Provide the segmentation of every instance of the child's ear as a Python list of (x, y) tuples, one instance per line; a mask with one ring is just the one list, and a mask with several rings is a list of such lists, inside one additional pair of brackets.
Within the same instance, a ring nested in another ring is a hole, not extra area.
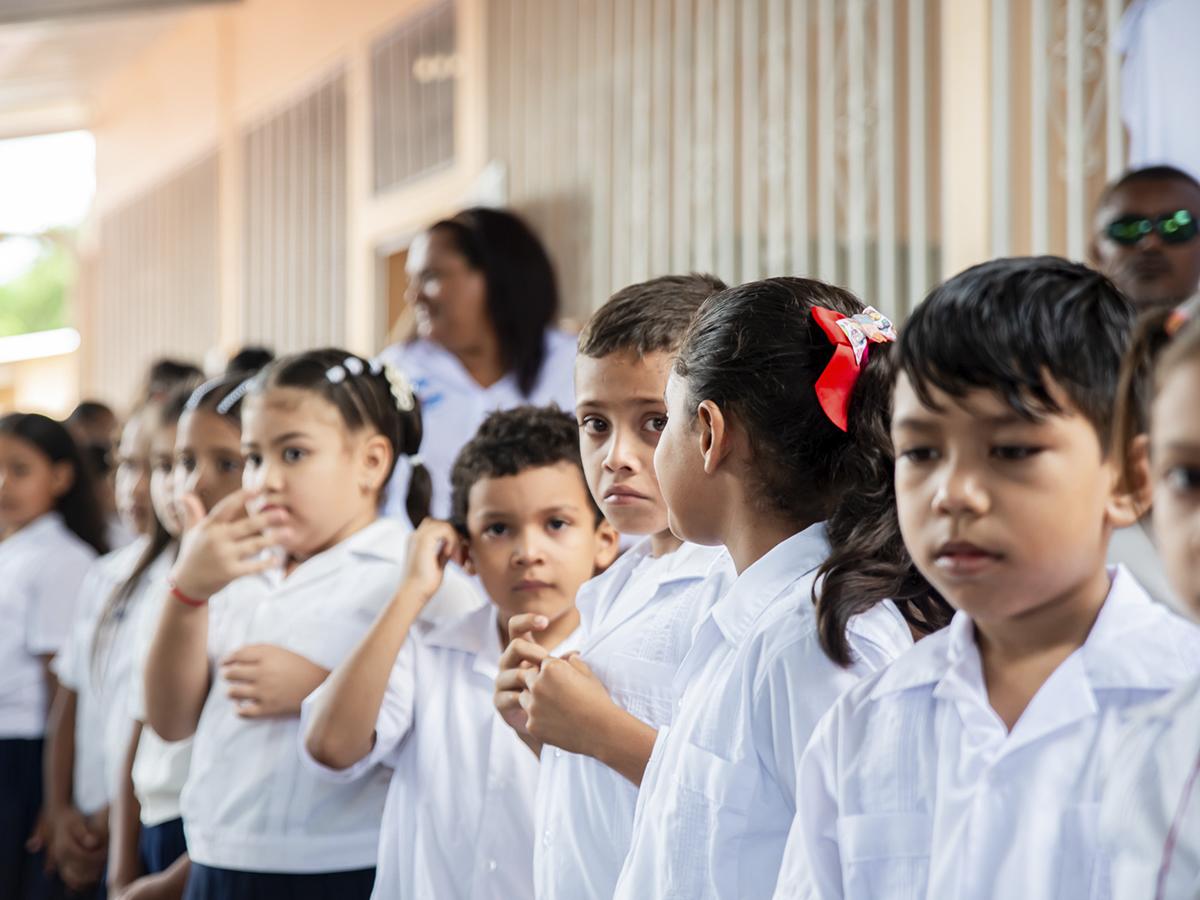
[(469, 537), (464, 534), (461, 538), (459, 549), (459, 562), (463, 569), (468, 575), (475, 576), (478, 574), (473, 558), (472, 548)]
[(383, 435), (375, 434), (366, 441), (361, 450), (359, 458), (360, 464), (360, 488), (366, 493), (376, 493), (382, 489), (393, 457), (391, 443)]
[(726, 419), (720, 407), (711, 400), (703, 400), (697, 410), (697, 414), (700, 448), (705, 474), (714, 474), (731, 448), (731, 437)]
[(68, 461), (60, 461), (52, 465), (51, 474), (51, 491), (56, 500), (62, 497), (71, 490), (75, 482), (75, 473), (73, 465)]
[(620, 536), (613, 526), (606, 519), (602, 519), (596, 530), (596, 550), (594, 558), (594, 575), (598, 575), (607, 569), (615, 560), (619, 554), (620, 549), (619, 544)]
[(1108, 504), (1107, 518), (1114, 529), (1128, 527), (1136, 523), (1150, 510), (1152, 499), (1152, 488), (1150, 475), (1149, 440), (1148, 435), (1142, 434), (1135, 437), (1129, 447), (1126, 471), (1116, 473)]

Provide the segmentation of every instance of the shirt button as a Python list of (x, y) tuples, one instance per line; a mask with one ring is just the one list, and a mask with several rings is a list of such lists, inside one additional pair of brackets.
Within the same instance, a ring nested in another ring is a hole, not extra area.
[(561, 749), (555, 748), (554, 754), (556, 758), (560, 758), (562, 757), (562, 753)]
[(551, 833), (548, 829), (544, 831), (542, 841), (544, 847), (550, 847), (551, 843)]
[(494, 859), (488, 860), (488, 872), (495, 872), (498, 867), (498, 862)]

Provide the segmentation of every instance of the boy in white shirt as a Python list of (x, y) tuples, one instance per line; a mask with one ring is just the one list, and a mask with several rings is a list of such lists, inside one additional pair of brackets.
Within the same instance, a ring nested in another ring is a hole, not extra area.
[(1106, 862), (1095, 846), (1105, 721), (1164, 694), (1200, 668), (1197, 630), (1150, 600), (1124, 568), (1105, 569), (1111, 531), (1136, 521), (1136, 501), (1121, 485), (1109, 434), (1118, 368), (1135, 312), (1103, 276), (1067, 261), (1041, 258), (994, 261), (968, 270), (935, 290), (915, 312), (902, 333), (892, 421), (898, 515), (904, 539), (921, 573), (958, 611), (947, 629), (923, 640), (888, 668), (849, 690), (818, 726), (800, 767), (798, 811), (776, 897), (1104, 899), (1110, 896)]
[[(674, 710), (674, 674), (690, 645), (693, 630), (734, 574), (723, 548), (683, 543), (667, 527), (667, 511), (654, 473), (653, 456), (665, 419), (664, 391), (674, 352), (700, 304), (725, 286), (711, 275), (660, 277), (622, 289), (594, 314), (581, 334), (575, 374), (580, 447), (592, 496), (621, 534), (645, 536), (612, 567), (581, 590), (579, 602), (584, 633), (578, 656), (558, 661), (524, 637), (514, 641), (502, 660), (496, 696), (498, 708), (541, 754), (535, 821), (534, 874), (538, 900), (610, 900), (631, 840), (639, 784), (659, 729), (669, 724)], [(514, 634), (537, 630), (524, 618), (510, 623)]]
[[(547, 650), (573, 645), (580, 617), (574, 603), (579, 586), (613, 562), (618, 536), (591, 499), (582, 473), (574, 420), (556, 409), (523, 407), (491, 415), (459, 455), (452, 476), (455, 525), (429, 519), (414, 532), (402, 585), (357, 648), (304, 704), (304, 755), (309, 764), (329, 778), (347, 782), (392, 768), (381, 833), (373, 897), (509, 899), (532, 896), (532, 802), (537, 780), (537, 761), (492, 708), (492, 686), (512, 615), (533, 614), (545, 621), (539, 636)], [(481, 579), (492, 603), (460, 619), (425, 629), (417, 621), (422, 609), (441, 586), (445, 565), (456, 558)]]

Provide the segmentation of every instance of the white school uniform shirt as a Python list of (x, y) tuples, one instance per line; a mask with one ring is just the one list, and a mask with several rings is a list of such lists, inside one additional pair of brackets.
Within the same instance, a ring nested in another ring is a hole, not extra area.
[(845, 670), (833, 664), (820, 648), (812, 599), (816, 570), (829, 552), (823, 524), (817, 524), (782, 542), (743, 572), (697, 628), (693, 643), (676, 676), (677, 707), (672, 724), (660, 730), (639, 794), (632, 843), (614, 896), (623, 900), (652, 897), (658, 900), (751, 900), (772, 895), (788, 831), (796, 811), (796, 774), (799, 758), (821, 714), (866, 672), (880, 668), (912, 644), (911, 633), (893, 604), (885, 601), (849, 623), (848, 637), (858, 663)]
[(143, 723), (131, 775), (135, 794), (138, 800), (140, 821), (144, 827), (152, 827), (180, 818), (182, 813), (180, 798), (190, 767), (193, 738), (170, 742), (163, 740), (146, 721), (145, 686), (145, 671), (149, 648), (157, 630), (166, 602), (178, 602), (169, 595), (169, 574), (173, 559), (165, 552), (152, 565), (141, 582), (145, 600), (139, 606), (134, 645), (134, 664), (130, 673), (131, 678), (125, 740), (129, 739), (133, 720)]
[[(480, 386), (452, 353), (433, 341), (420, 339), (394, 345), (381, 352), (380, 359), (401, 369), (410, 380), (420, 401), (423, 433), (420, 454), (433, 482), (432, 513), (437, 518), (448, 518), (450, 511), (450, 475), (454, 460), (462, 447), (474, 434), (489, 413), (528, 404), (539, 406), (555, 404), (568, 413), (574, 414), (574, 366), (577, 338), (563, 331), (548, 329), (545, 333), (545, 357), (535, 385), (527, 397), (521, 394), (514, 373), (510, 372), (488, 388)], [(408, 480), (408, 466), (398, 466), (389, 485), (383, 509), (385, 515), (406, 518), (404, 503)]]
[[(501, 649), (496, 608), (490, 603), (460, 619), (411, 632), (393, 667), (376, 725), (375, 745), (369, 755), (345, 770), (332, 770), (320, 765), (300, 746), (307, 763), (324, 778), (343, 783), (390, 774), (379, 842), (373, 898), (380, 900), (516, 900), (533, 897), (533, 800), (538, 778), (538, 759), (494, 710), (493, 697)], [(578, 631), (554, 651), (562, 654), (577, 647)], [(320, 690), (304, 702), (304, 717), (308, 716)]]
[[(333, 785), (319, 779), (301, 762), (299, 750), (300, 717), (253, 720), (240, 719), (215, 666), (232, 651), (250, 644), (269, 643), (291, 651), (331, 670), (353, 649), (398, 587), (407, 550), (404, 531), (393, 521), (381, 519), (295, 568), (285, 580), (280, 569), (237, 580), (211, 599), (208, 649), (214, 680), (194, 736), (190, 770), (181, 801), (189, 854), (195, 862), (212, 867), (254, 872), (315, 873), (357, 870), (374, 866), (387, 779), (385, 774), (350, 785)], [(480, 599), (466, 580), (452, 571), (422, 616), (434, 621), (476, 607)]]
[(799, 790), (803, 798), (776, 898), (888, 898), (892, 900), (959, 900), (966, 897), (1035, 900), (1099, 900), (1110, 897), (1107, 861), (1097, 851), (1098, 809), (1105, 753), (1103, 736), (1122, 713), (1159, 697), (1200, 669), (1200, 630), (1150, 600), (1125, 569), (1118, 567), (1107, 598), (1084, 644), (1061, 664), (1037, 692), (1010, 733), (990, 705), (971, 618), (959, 611), (945, 630), (924, 639), (889, 668), (852, 689), (822, 721), (802, 761)]
[(133, 627), (140, 598), (134, 590), (118, 614), (106, 625), (97, 649), (97, 632), (103, 613), (115, 591), (131, 574), (149, 541), (140, 537), (132, 543), (93, 561), (81, 584), (74, 627), (69, 641), (54, 661), (54, 670), (61, 684), (76, 694), (74, 757), (72, 801), (81, 812), (90, 815), (107, 805), (115, 793), (131, 729), (124, 727), (124, 741), (120, 740), (121, 722), (128, 726), (127, 707), (133, 661)]
[(45, 672), (41, 656), (59, 653), (71, 634), (75, 608), (82, 581), (97, 553), (70, 530), (57, 512), (48, 512), (0, 542), (0, 739), (35, 739), (44, 736), (48, 700)]
[[(1136, 711), (1121, 735), (1108, 769), (1101, 809), (1101, 843), (1112, 862), (1112, 895), (1117, 898), (1155, 898), (1159, 900), (1194, 900), (1200, 896), (1200, 778), (1196, 777), (1200, 760), (1200, 679), (1194, 679), (1174, 692)], [(1174, 828), (1174, 838), (1168, 851), (1168, 835)], [(1162, 871), (1162, 894), (1156, 893)]]
[[(584, 638), (579, 651), (617, 705), (656, 729), (669, 724), (675, 708), (674, 675), (691, 644), (693, 630), (734, 578), (733, 566), (725, 550), (685, 543), (673, 552), (658, 558), (651, 556), (648, 537), (621, 556), (606, 572), (582, 586), (577, 599)], [(621, 775), (592, 758), (547, 745), (542, 750), (535, 818), (534, 874), (537, 900), (610, 900), (631, 842), (638, 789)]]

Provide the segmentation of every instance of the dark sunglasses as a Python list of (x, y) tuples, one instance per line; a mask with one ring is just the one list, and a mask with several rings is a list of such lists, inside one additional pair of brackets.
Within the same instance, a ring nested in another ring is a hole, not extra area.
[(1156, 231), (1163, 243), (1176, 244), (1186, 242), (1196, 237), (1198, 230), (1196, 217), (1187, 210), (1180, 210), (1152, 219), (1134, 214), (1121, 217), (1111, 222), (1106, 229), (1106, 235), (1115, 242), (1127, 246), (1135, 245), (1152, 231)]

